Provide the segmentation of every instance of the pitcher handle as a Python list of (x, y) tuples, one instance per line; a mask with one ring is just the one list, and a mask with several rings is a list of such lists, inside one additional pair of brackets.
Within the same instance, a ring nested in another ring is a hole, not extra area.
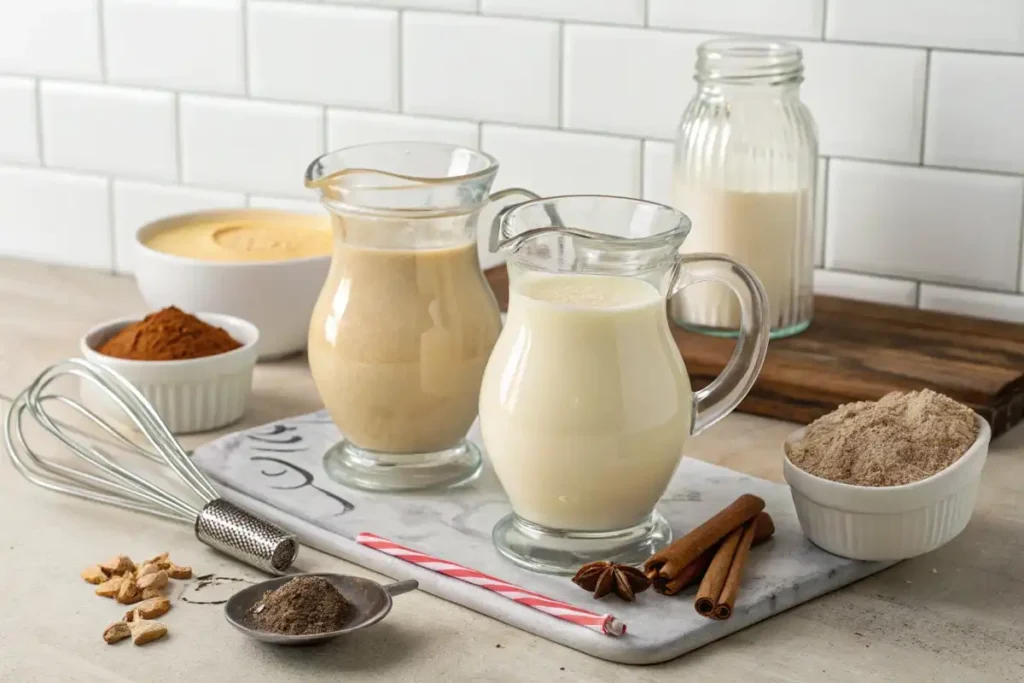
[[(511, 210), (523, 202), (509, 204), (501, 208), (494, 217), (491, 222), (488, 248), (491, 253), (496, 253), (501, 249), (500, 229), (504, 216)], [(488, 198), (491, 203), (498, 201), (510, 196), (520, 195), (526, 197), (526, 201), (541, 199), (540, 195), (524, 188), (508, 188), (492, 193)], [(564, 226), (556, 209), (549, 205), (544, 208), (552, 222), (552, 227), (563, 228)]]
[(694, 393), (694, 413), (690, 434), (697, 434), (714, 424), (733, 411), (751, 389), (761, 369), (767, 350), (770, 335), (769, 306), (765, 289), (755, 274), (743, 265), (725, 255), (709, 253), (678, 255), (669, 293), (671, 297), (687, 286), (700, 282), (713, 281), (722, 283), (729, 287), (740, 301), (740, 330), (732, 356), (719, 376), (708, 386)]

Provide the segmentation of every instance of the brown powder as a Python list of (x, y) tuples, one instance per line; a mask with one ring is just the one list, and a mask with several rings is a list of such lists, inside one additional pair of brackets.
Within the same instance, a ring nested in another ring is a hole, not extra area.
[(148, 315), (142, 320), (124, 327), (97, 349), (102, 354), (123, 359), (159, 361), (191, 359), (221, 354), (238, 348), (242, 345), (221, 328), (209, 324), (172, 306)]
[(289, 581), (276, 590), (267, 592), (249, 611), (249, 616), (255, 626), (264, 631), (281, 634), (300, 635), (323, 633), (338, 630), (348, 621), (352, 612), (351, 606), (329, 580), (319, 576), (299, 576)]
[(926, 389), (910, 393), (892, 392), (876, 402), (859, 402), (844, 405), (809, 425), (801, 441), (787, 446), (787, 455), (792, 463), (806, 472), (832, 481), (863, 486), (896, 486), (922, 480), (946, 468), (959, 459), (976, 439), (979, 430), (973, 410), (948, 397)]

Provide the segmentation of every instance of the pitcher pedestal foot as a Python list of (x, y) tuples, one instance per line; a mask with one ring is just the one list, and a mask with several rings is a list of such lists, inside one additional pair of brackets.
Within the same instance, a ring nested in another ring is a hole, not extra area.
[(393, 454), (377, 452), (361, 448), (344, 439), (328, 450), (324, 457), (324, 468), (332, 480), (352, 488), (374, 491), (402, 491), (457, 486), (477, 478), (482, 466), (482, 457), (479, 449), (467, 440), (450, 449), (427, 453)]
[(606, 561), (637, 566), (672, 540), (672, 532), (666, 520), (656, 511), (642, 523), (625, 529), (606, 532), (577, 532), (556, 530), (536, 525), (513, 514), (506, 516), (497, 523), (492, 532), (493, 542), (500, 553), (512, 562), (529, 570), (547, 573), (572, 575), (583, 565), (595, 561)]

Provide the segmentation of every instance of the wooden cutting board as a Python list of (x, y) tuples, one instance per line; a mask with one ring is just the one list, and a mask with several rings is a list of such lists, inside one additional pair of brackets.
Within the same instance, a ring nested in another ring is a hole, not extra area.
[[(1024, 415), (1024, 325), (1014, 324), (816, 295), (813, 323), (804, 334), (771, 342), (761, 374), (739, 411), (806, 424), (847, 402), (878, 399), (889, 392), (930, 388), (971, 406), (990, 423), (995, 436), (1017, 424)], [(721, 372), (732, 352), (734, 341), (695, 334), (673, 325), (673, 335), (681, 351), (695, 388), (705, 386)], [(503, 312), (507, 308), (508, 279), (504, 265), (485, 271)]]

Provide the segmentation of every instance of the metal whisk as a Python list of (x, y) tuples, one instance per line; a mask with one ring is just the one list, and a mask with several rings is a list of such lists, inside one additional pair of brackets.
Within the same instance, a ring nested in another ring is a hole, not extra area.
[[(15, 399), (5, 422), (4, 434), (8, 453), (15, 467), (32, 483), (57, 492), (194, 525), (196, 537), (202, 542), (254, 567), (275, 574), (285, 573), (295, 558), (300, 546), (293, 535), (221, 498), (207, 477), (197, 469), (144, 396), (121, 376), (104, 367), (82, 359), (70, 359), (47, 368)], [(105, 396), (126, 413), (153, 447), (153, 451), (141, 447), (95, 413), (72, 398), (47, 390), (54, 381), (69, 375), (97, 384)], [(170, 467), (202, 502), (197, 506), (163, 489), (116, 462), (101, 445), (110, 445)], [(26, 418), (33, 420), (44, 430), (56, 438), (90, 468), (77, 468), (46, 459), (29, 445), (24, 430)], [(66, 406), (90, 421), (112, 440), (101, 440), (54, 417), (47, 410), (58, 405)]]

